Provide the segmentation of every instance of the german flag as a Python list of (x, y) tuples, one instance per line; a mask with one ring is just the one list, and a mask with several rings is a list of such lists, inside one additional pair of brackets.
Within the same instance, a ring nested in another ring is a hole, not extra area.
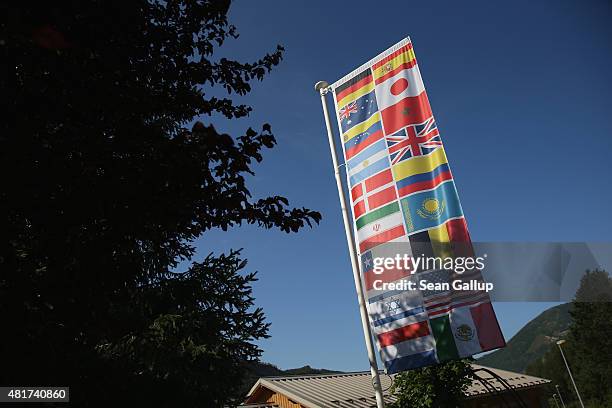
[(344, 107), (349, 103), (370, 92), (374, 89), (374, 84), (370, 68), (368, 68), (341, 85), (335, 88), (334, 91), (336, 96), (336, 100), (338, 108)]

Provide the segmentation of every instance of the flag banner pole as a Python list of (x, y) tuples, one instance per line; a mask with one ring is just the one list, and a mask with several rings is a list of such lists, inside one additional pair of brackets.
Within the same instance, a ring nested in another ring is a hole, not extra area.
[[(363, 287), (361, 293), (367, 305), (368, 321), (386, 373), (391, 374), (460, 359), (501, 347), (505, 344), (481, 271), (485, 268), (486, 254), (482, 258), (475, 253), (447, 155), (432, 111), (411, 40), (407, 37), (335, 82), (330, 86), (326, 83), (317, 88), (322, 94), (331, 93), (340, 137), (353, 225), (350, 242), (351, 254), (358, 263)], [(348, 218), (345, 197), (341, 194), (345, 223)], [(470, 268), (463, 268), (462, 262), (470, 261)]]
[(315, 84), (315, 90), (319, 92), (321, 100), (331, 155), (335, 176), (341, 207), (343, 220), (347, 242), (350, 255), (351, 264), (358, 300), (361, 320), (370, 366), (371, 375), (377, 403), (377, 408), (385, 408), (379, 372), (376, 360), (368, 316), (359, 269), (358, 257), (354, 243), (353, 230), (349, 219), (347, 202), (343, 187), (339, 168), (335, 142), (330, 122), (326, 98), (329, 88), (328, 82), (320, 81)]

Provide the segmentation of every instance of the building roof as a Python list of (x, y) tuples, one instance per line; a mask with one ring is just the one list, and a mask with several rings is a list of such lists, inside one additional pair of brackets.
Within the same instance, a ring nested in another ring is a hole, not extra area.
[(273, 403), (263, 403), (261, 404), (246, 404), (240, 405), (240, 408), (278, 408), (278, 405)]
[[(493, 372), (507, 382), (510, 387), (514, 389), (523, 389), (546, 384), (551, 382), (550, 380), (542, 378), (500, 369), (486, 367), (474, 364), (472, 366), (479, 376), (489, 381), (494, 386), (497, 391), (504, 391), (505, 387), (492, 375), (482, 370), (487, 370)], [(490, 393), (483, 384), (475, 380), (469, 387), (465, 393), (467, 397), (475, 396)]]
[[(283, 395), (295, 402), (309, 408), (368, 408), (376, 404), (369, 371), (361, 372), (335, 374), (292, 376), (266, 377), (260, 378), (248, 393), (246, 404), (257, 401), (257, 394), (269, 390)], [(498, 369), (490, 368), (472, 364), (480, 377), (487, 379), (499, 391), (505, 391), (501, 383), (490, 374), (486, 373), (483, 369), (491, 371), (499, 376), (515, 389), (523, 389), (545, 384), (551, 381), (545, 379)], [(474, 381), (466, 392), (466, 397), (473, 398), (490, 392), (479, 381)], [(395, 400), (389, 393), (393, 378), (381, 372), (381, 379), (385, 400), (390, 403)]]

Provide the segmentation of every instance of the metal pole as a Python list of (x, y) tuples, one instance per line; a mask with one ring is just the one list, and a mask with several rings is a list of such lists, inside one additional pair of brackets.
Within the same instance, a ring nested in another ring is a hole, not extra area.
[(556, 394), (553, 394), (553, 398), (555, 402), (557, 408), (560, 408), (556, 398)]
[(329, 88), (328, 82), (320, 81), (315, 84), (315, 88), (320, 94), (323, 111), (335, 176), (341, 207), (347, 242), (350, 254), (350, 258), (359, 305), (361, 320), (370, 366), (371, 375), (376, 397), (377, 408), (384, 408), (385, 406), (379, 374), (368, 319), (367, 309), (365, 303), (359, 270), (357, 253), (355, 247), (353, 233), (350, 223), (347, 207), (347, 202), (342, 184), (336, 151), (336, 147), (330, 122), (326, 98)]
[(564, 341), (566, 340), (558, 340), (557, 344), (559, 348), (564, 362), (568, 372), (570, 378), (577, 395), (581, 406), (583, 408), (585, 408), (577, 387), (577, 386), (572, 375), (569, 365), (564, 354), (561, 345), (566, 342)]
[(557, 391), (557, 395), (558, 395), (561, 402), (563, 408), (566, 408), (565, 404), (559, 389), (559, 385), (557, 385), (559, 384), (555, 385), (555, 387)]

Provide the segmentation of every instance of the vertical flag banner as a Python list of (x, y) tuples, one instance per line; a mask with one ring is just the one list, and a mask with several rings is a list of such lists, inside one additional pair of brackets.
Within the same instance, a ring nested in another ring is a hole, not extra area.
[[(399, 245), (402, 252), (418, 256), (456, 257), (470, 253), (471, 241), (449, 164), (429, 102), (410, 39), (406, 38), (348, 75), (331, 85), (344, 156), (354, 224), (356, 244), (361, 262), (361, 271), (371, 328), (388, 374), (461, 358), (504, 346), (505, 342), (487, 292), (477, 287), (472, 290), (457, 290), (441, 285), (419, 290), (381, 288), (381, 283), (425, 280), (430, 283), (451, 283), (458, 275), (455, 271), (438, 268), (388, 269), (382, 273), (373, 271), (375, 257), (393, 257)], [(460, 276), (481, 281), (480, 271), (476, 270)]]

